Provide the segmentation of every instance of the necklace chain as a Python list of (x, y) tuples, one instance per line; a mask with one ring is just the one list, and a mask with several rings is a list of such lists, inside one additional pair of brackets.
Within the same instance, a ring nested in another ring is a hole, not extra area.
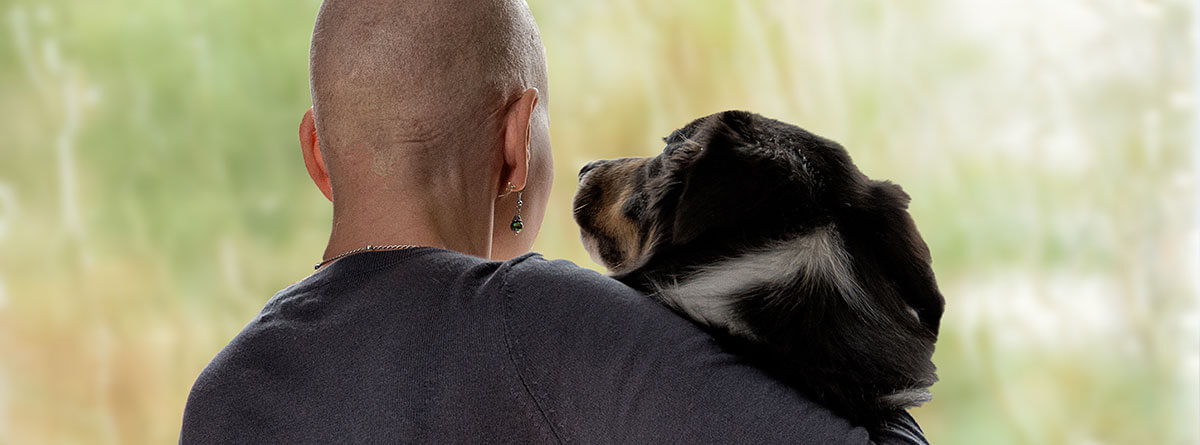
[(370, 251), (399, 250), (420, 247), (415, 245), (388, 245), (376, 246), (368, 245), (366, 246), (351, 250), (322, 261), (314, 266), (314, 269), (319, 269), (323, 266), (332, 262), (354, 254)]

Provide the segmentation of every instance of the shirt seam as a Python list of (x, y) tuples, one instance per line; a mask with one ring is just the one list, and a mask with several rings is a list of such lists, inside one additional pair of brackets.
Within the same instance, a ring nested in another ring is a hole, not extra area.
[[(308, 292), (317, 292), (335, 284), (342, 283), (351, 279), (392, 267), (406, 260), (419, 257), (435, 251), (425, 251), (399, 257), (355, 271), (349, 271), (346, 275), (334, 277), (327, 277), (326, 281), (305, 283), (307, 279), (281, 290), (280, 294), (286, 293), (293, 295), (301, 291)], [(282, 302), (273, 297), (266, 304), (260, 313), (257, 318), (260, 318), (268, 314), (268, 309), (275, 309), (271, 306), (276, 306)], [(287, 300), (287, 295), (277, 295)], [(292, 289), (291, 293), (288, 289)]]
[(379, 264), (372, 265), (355, 271), (347, 271), (348, 273), (341, 276), (329, 276), (324, 282), (318, 283), (312, 283), (311, 290), (318, 290), (323, 289), (327, 286), (346, 281), (360, 276), (392, 267), (401, 262), (423, 256), (438, 251), (434, 250), (426, 250), (415, 252), (403, 252), (409, 254), (387, 260)]
[(532, 380), (527, 378), (522, 371), (521, 363), (524, 359), (523, 355), (516, 351), (510, 321), (510, 306), (513, 300), (509, 279), (516, 264), (515, 262), (508, 265), (501, 278), (502, 304), (502, 329), (505, 342), (506, 354), (512, 364), (522, 388), (530, 398), (558, 443), (570, 443), (565, 440), (562, 433), (551, 419), (549, 412), (538, 399), (533, 387), (537, 385)]

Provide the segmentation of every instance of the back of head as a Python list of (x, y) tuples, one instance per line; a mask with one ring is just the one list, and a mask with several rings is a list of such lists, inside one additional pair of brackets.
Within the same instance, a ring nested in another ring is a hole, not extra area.
[(524, 0), (325, 0), (316, 21), (311, 50), (311, 90), (321, 150), (329, 167), (335, 190), (340, 182), (365, 173), (359, 167), (366, 167), (378, 178), (409, 177), (414, 180), (429, 180), (472, 167), (463, 163), (480, 162), (474, 152), (492, 147), (500, 136), (502, 110), (526, 88), (533, 87), (546, 92), (545, 55), (533, 19)]

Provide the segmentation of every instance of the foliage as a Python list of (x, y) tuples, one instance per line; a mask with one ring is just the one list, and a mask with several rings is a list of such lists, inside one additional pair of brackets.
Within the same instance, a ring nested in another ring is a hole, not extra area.
[[(555, 190), (537, 250), (593, 267), (578, 240), (568, 207), (578, 167), (591, 159), (654, 154), (662, 136), (693, 118), (724, 109), (747, 109), (795, 123), (843, 143), (867, 175), (897, 181), (913, 196), (912, 212), (934, 253), (935, 268), (949, 305), (937, 356), (941, 377), (933, 402), (913, 412), (935, 443), (1194, 443), (1197, 439), (1198, 312), (1195, 147), (1196, 6), (1184, 1), (971, 2), (959, 0), (918, 0), (910, 2), (745, 0), (728, 2), (532, 0), (550, 61), (552, 134), (556, 158)], [(274, 291), (304, 277), (322, 251), (331, 209), (307, 178), (294, 136), (307, 102), (307, 44), (319, 1), (0, 0), (0, 319), (0, 442), (160, 443), (175, 440), (187, 391), (204, 364), (251, 318)]]

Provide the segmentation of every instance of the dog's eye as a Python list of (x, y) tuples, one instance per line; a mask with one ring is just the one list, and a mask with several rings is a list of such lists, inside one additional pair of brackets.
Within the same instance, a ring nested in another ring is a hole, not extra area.
[(646, 208), (646, 197), (641, 194), (636, 194), (630, 197), (624, 204), (621, 209), (624, 216), (632, 220), (639, 220)]

